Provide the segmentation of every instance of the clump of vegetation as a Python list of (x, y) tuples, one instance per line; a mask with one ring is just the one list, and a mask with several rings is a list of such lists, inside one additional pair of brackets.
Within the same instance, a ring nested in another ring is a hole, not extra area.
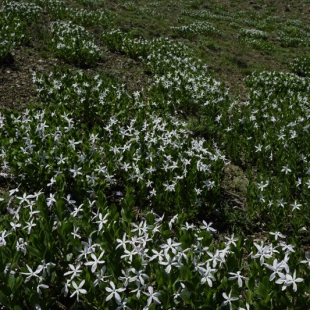
[(266, 51), (271, 50), (274, 48), (272, 44), (266, 41), (268, 37), (267, 33), (263, 31), (255, 29), (241, 29), (238, 34), (238, 40), (241, 42), (251, 46), (256, 49)]
[(203, 22), (199, 21), (198, 22), (194, 22), (193, 24), (182, 26), (175, 27), (171, 27), (171, 28), (175, 33), (177, 35), (187, 38), (192, 38), (197, 35), (199, 34), (204, 35), (220, 35), (221, 33), (220, 31), (216, 29), (213, 25), (207, 22)]
[(14, 49), (22, 44), (25, 44), (29, 42), (28, 35), (25, 28), (25, 25), (19, 18), (11, 16), (10, 14), (6, 15), (6, 13), (0, 12), (0, 47), (1, 45), (0, 52), (0, 63), (4, 64), (7, 63), (12, 63), (13, 59), (12, 53)]
[(309, 46), (310, 44), (310, 37), (309, 32), (303, 30), (302, 28), (290, 25), (282, 28), (279, 32), (279, 38), (281, 46), (286, 47)]
[(95, 64), (102, 56), (100, 49), (95, 43), (88, 32), (84, 27), (76, 25), (71, 22), (59, 21), (51, 24), (51, 31), (52, 35), (51, 44), (51, 51), (55, 53), (59, 57), (70, 63), (77, 64), (83, 66), (90, 66)]
[(4, 1), (3, 4), (2, 8), (2, 12), (7, 16), (15, 17), (20, 19), (28, 23), (32, 23), (38, 20), (42, 12), (42, 8), (39, 6), (32, 3), (13, 1)]
[(290, 67), (293, 72), (300, 76), (309, 77), (310, 77), (310, 59), (309, 57), (305, 57), (303, 58), (295, 58), (291, 64), (290, 62)]

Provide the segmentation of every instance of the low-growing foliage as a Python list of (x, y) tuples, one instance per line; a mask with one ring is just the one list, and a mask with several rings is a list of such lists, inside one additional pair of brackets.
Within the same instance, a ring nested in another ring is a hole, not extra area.
[(11, 63), (13, 60), (12, 51), (13, 53), (14, 48), (18, 47), (19, 45), (28, 43), (28, 37), (26, 29), (24, 24), (19, 18), (15, 17), (9, 13), (7, 14), (4, 12), (0, 12), (0, 63), (4, 64), (7, 63)]
[(265, 32), (260, 30), (254, 29), (241, 29), (238, 34), (238, 40), (241, 42), (251, 46), (256, 49), (265, 51), (272, 50), (274, 47), (271, 43), (267, 42), (268, 34)]
[(204, 35), (219, 35), (222, 33), (214, 27), (214, 26), (207, 22), (202, 22), (198, 21), (200, 22), (195, 22), (192, 24), (184, 26), (172, 27), (171, 28), (176, 34), (182, 37), (187, 38), (193, 38), (199, 34)]
[(260, 30), (254, 29), (241, 29), (239, 32), (238, 36), (240, 39), (240, 40), (244, 38), (259, 39), (267, 39), (268, 37), (267, 33)]
[(45, 12), (49, 14), (53, 17), (59, 19), (63, 19), (67, 17), (69, 9), (64, 1), (60, 0), (35, 0), (36, 3), (41, 7), (45, 10)]
[[(228, 134), (234, 142), (230, 154), (239, 158), (238, 149), (242, 148), (245, 160), (259, 168), (257, 179), (250, 188), (250, 202), (257, 213), (259, 206), (264, 210), (275, 226), (284, 224), (275, 220), (279, 216), (289, 217), (298, 229), (308, 225), (308, 210), (306, 206), (306, 200), (309, 194), (307, 173), (308, 163), (307, 157), (309, 146), (307, 142), (309, 103), (309, 78), (300, 77), (294, 74), (273, 72), (263, 72), (254, 74), (247, 79), (247, 84), (250, 89), (249, 100), (241, 104), (235, 102), (231, 107), (231, 114)], [(298, 215), (302, 207), (303, 219)], [(252, 191), (255, 187), (257, 190)]]
[(71, 22), (58, 21), (52, 23), (51, 26), (52, 39), (51, 40), (51, 49), (57, 56), (62, 58), (66, 61), (70, 63), (82, 66), (90, 66), (95, 64), (102, 56), (100, 49), (95, 43), (88, 32), (84, 27), (76, 25)]
[(38, 6), (32, 3), (21, 2), (15, 1), (3, 1), (2, 10), (3, 13), (7, 16), (9, 16), (21, 19), (23, 21), (28, 23), (32, 23), (38, 19), (42, 11), (41, 7)]
[(297, 58), (292, 61), (292, 63), (290, 63), (290, 67), (293, 72), (300, 76), (309, 77), (310, 77), (310, 59), (309, 57), (306, 57), (302, 58)]
[[(228, 33), (248, 45), (245, 51), (277, 49), (281, 43), (283, 51), (293, 47), (299, 51), (309, 45), (309, 26), (294, 17), (283, 23), (281, 17), (267, 14), (263, 5), (253, 3), (253, 9), (229, 11), (236, 3), (227, 4), (199, 1), (116, 2), (93, 0), (61, 1), (56, 0), (35, 0), (26, 2), (4, 1), (0, 15), (0, 60), (2, 66), (11, 65), (13, 51), (33, 37), (38, 21), (50, 24), (50, 49), (53, 54), (81, 70), (57, 68), (53, 72), (33, 73), (33, 82), (37, 92), (36, 104), (19, 111), (2, 109), (0, 115), (0, 305), (5, 309), (231, 309), (309, 309), (310, 258), (309, 251), (310, 145), (308, 141), (310, 104), (309, 58), (301, 56), (289, 58), (292, 73), (262, 70), (251, 73), (245, 80), (246, 89), (243, 97), (231, 97), (227, 88), (215, 78), (203, 60), (198, 58), (194, 47), (196, 38), (214, 36), (218, 49), (213, 48), (215, 60)], [(114, 79), (96, 73), (106, 70), (103, 49), (118, 71), (118, 61), (129, 61), (142, 68), (148, 80), (140, 89), (132, 90), (131, 82), (121, 85)], [(134, 16), (141, 20), (150, 17), (167, 26), (170, 37), (145, 38), (130, 20)], [(192, 39), (187, 45), (176, 40), (176, 35)], [(237, 176), (229, 172), (229, 167), (236, 167)], [(245, 235), (241, 230), (246, 224), (250, 227)], [(244, 60), (235, 52), (231, 59)], [(177, 20), (183, 26), (170, 28)], [(237, 182), (244, 180), (241, 193)]]

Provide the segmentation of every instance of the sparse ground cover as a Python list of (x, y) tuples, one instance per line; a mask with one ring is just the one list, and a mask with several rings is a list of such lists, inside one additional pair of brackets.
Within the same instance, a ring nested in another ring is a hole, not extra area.
[(78, 0), (74, 1), (36, 0), (30, 1), (2, 1), (0, 15), (1, 110), (0, 115), (0, 253), (0, 305), (5, 309), (308, 309), (310, 305), (309, 246), (310, 146), (308, 141), (310, 110), (310, 42), (310, 1), (279, 2), (211, 1), (118, 1)]

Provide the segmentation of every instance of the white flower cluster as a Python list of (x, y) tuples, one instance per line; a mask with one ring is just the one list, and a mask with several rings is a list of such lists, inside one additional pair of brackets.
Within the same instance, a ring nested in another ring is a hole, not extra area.
[(242, 39), (246, 38), (257, 39), (266, 39), (268, 38), (268, 34), (265, 32), (260, 30), (254, 29), (244, 29), (244, 28), (239, 31), (238, 38), (242, 40)]
[(11, 53), (14, 49), (16, 47), (26, 42), (27, 42), (27, 36), (24, 24), (23, 24), (19, 18), (11, 16), (12, 15), (1, 11), (0, 14), (0, 47), (1, 45), (0, 52), (0, 62), (5, 61), (10, 57)]
[(181, 14), (185, 16), (187, 16), (204, 19), (222, 20), (229, 21), (234, 21), (234, 17), (229, 15), (227, 12), (223, 12), (220, 14), (215, 14), (209, 11), (205, 10), (195, 11), (187, 10), (183, 10)]
[(70, 21), (68, 22), (62, 21), (58, 21), (51, 24), (51, 31), (53, 36), (52, 41), (53, 48), (56, 54), (63, 58), (67, 61), (79, 64), (90, 65), (97, 61), (101, 54), (100, 49), (95, 43), (91, 36), (85, 28), (81, 26), (76, 25)]
[(186, 37), (190, 37), (191, 36), (200, 34), (205, 35), (211, 35), (209, 34), (216, 35), (220, 35), (221, 33), (220, 31), (216, 29), (213, 25), (207, 22), (203, 21), (198, 21), (189, 25), (173, 27), (170, 28), (173, 30), (179, 35)]
[[(242, 103), (234, 103), (231, 107), (231, 122), (229, 128), (231, 136), (238, 135), (243, 131), (242, 138), (236, 136), (236, 143), (245, 150), (246, 159), (259, 166), (264, 167), (256, 185), (258, 190), (255, 196), (262, 208), (269, 208), (275, 212), (280, 209), (286, 214), (295, 213), (299, 210), (306, 210), (307, 201), (304, 197), (308, 195), (310, 186), (309, 171), (310, 164), (309, 157), (310, 146), (307, 139), (309, 130), (310, 107), (310, 80), (306, 77), (301, 77), (291, 73), (275, 72), (260, 72), (248, 77), (246, 82), (250, 89), (249, 100)], [(281, 180), (274, 182), (274, 175), (281, 176)], [(296, 192), (300, 193), (298, 197), (293, 196)], [(247, 128), (246, 134), (241, 128)]]
[(39, 17), (42, 11), (42, 8), (32, 3), (23, 2), (11, 1), (3, 1), (2, 9), (1, 9), (7, 16), (16, 17), (21, 18), (19, 19), (25, 20), (31, 22)]
[(295, 58), (290, 64), (290, 67), (293, 72), (300, 76), (309, 77), (310, 77), (310, 58), (308, 57), (302, 57), (304, 58), (297, 57), (299, 58)]

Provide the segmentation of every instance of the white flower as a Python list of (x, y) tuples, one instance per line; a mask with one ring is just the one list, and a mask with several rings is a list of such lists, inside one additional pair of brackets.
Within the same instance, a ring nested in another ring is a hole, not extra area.
[[(267, 258), (267, 259), (272, 257), (272, 250), (270, 245), (268, 246), (264, 246), (262, 241), (260, 245), (254, 242), (254, 244), (258, 251), (256, 254), (251, 256), (251, 258), (260, 258), (260, 264), (263, 265), (264, 263), (264, 259)], [(275, 251), (274, 249), (273, 251)]]
[(97, 258), (95, 254), (92, 253), (91, 256), (94, 260), (95, 261), (89, 261), (84, 264), (87, 266), (91, 265), (92, 266), (91, 270), (93, 274), (96, 271), (98, 264), (102, 264), (106, 262), (104, 260), (100, 261), (100, 260), (104, 253), (104, 251), (102, 251), (102, 252), (98, 258)]
[(6, 244), (5, 238), (10, 234), (5, 230), (1, 232), (0, 241), (0, 246), (5, 246)]
[(295, 200), (293, 204), (290, 204), (291, 208), (292, 206), (292, 211), (296, 210), (294, 209), (300, 210), (300, 208), (302, 205), (303, 204), (298, 204), (296, 200)]
[(96, 221), (97, 224), (99, 224), (99, 228), (98, 226), (99, 231), (101, 231), (103, 227), (103, 225), (104, 225), (109, 221), (106, 219), (109, 214), (108, 213), (103, 217), (102, 213), (99, 213), (99, 221)]
[(178, 260), (177, 256), (176, 256), (171, 259), (169, 254), (166, 252), (164, 253), (166, 260), (166, 261), (161, 260), (159, 263), (160, 265), (164, 265), (168, 267), (165, 268), (166, 273), (170, 274), (171, 268), (172, 266), (181, 267), (182, 265)]
[(165, 252), (168, 252), (170, 249), (174, 255), (175, 254), (178, 252), (176, 251), (180, 249), (180, 247), (178, 247), (182, 244), (180, 243), (173, 242), (171, 238), (170, 237), (167, 241), (167, 243), (160, 246)]
[(270, 232), (268, 233), (275, 236), (275, 240), (278, 240), (278, 237), (282, 238), (286, 238), (287, 237), (280, 232)]
[(279, 244), (282, 248), (282, 251), (285, 251), (286, 253), (295, 252), (294, 247), (294, 245), (288, 244), (287, 244), (284, 242), (279, 242)]
[(130, 243), (130, 241), (126, 239), (126, 231), (123, 235), (123, 239), (118, 239), (116, 240), (118, 244), (116, 247), (116, 249), (117, 249), (122, 246), (125, 251), (126, 249), (126, 243)]
[(230, 275), (232, 275), (232, 277), (229, 277), (228, 280), (233, 280), (238, 279), (238, 286), (241, 287), (242, 287), (242, 279), (248, 279), (245, 277), (240, 275), (241, 272), (240, 271), (236, 271), (238, 272), (236, 273), (229, 272)]
[(65, 285), (64, 286), (61, 290), (61, 294), (62, 292), (66, 298), (69, 292), (70, 282), (70, 280), (65, 281), (67, 282), (63, 282), (61, 283)]
[(309, 268), (310, 266), (310, 255), (309, 257), (308, 253), (305, 253), (306, 260), (301, 261), (301, 263), (309, 264), (308, 265)]
[(199, 274), (200, 273), (202, 275), (201, 282), (201, 284), (204, 284), (206, 281), (211, 288), (213, 285), (212, 281), (216, 281), (215, 277), (213, 276), (212, 272), (216, 272), (218, 270), (216, 269), (212, 269), (209, 264), (208, 262), (206, 268), (200, 267), (198, 267)]
[(43, 275), (42, 273), (43, 279), (44, 277), (45, 279), (46, 275), (50, 276), (50, 268), (55, 266), (55, 264), (51, 262), (46, 263), (45, 260), (41, 260), (42, 264), (37, 267), (37, 269), (41, 271), (43, 270)]
[(240, 240), (239, 239), (238, 237), (234, 237), (234, 234), (232, 234), (231, 237), (226, 237), (225, 235), (225, 239), (227, 239), (226, 246), (230, 246), (232, 243), (236, 248), (236, 241)]
[(258, 187), (260, 191), (263, 191), (265, 187), (267, 187), (269, 185), (269, 181), (268, 181), (264, 184), (262, 180), (261, 182), (257, 184)]
[(42, 293), (41, 290), (42, 288), (45, 289), (49, 288), (49, 286), (44, 284), (39, 284), (37, 287), (37, 292), (39, 295), (40, 298)]
[(290, 286), (292, 283), (294, 292), (298, 291), (297, 290), (297, 287), (296, 282), (301, 282), (304, 280), (301, 278), (296, 278), (296, 271), (295, 269), (293, 276), (289, 274), (287, 274), (279, 273), (280, 278), (275, 282), (278, 284), (283, 284), (282, 290), (284, 290), (289, 286)]
[(232, 292), (231, 290), (228, 296), (225, 291), (222, 295), (226, 300), (222, 302), (221, 307), (223, 307), (227, 305), (228, 304), (230, 308), (230, 310), (232, 310), (232, 306), (231, 302), (234, 301), (238, 300), (240, 298), (236, 297), (231, 297), (231, 292)]
[(273, 281), (276, 275), (279, 275), (280, 271), (281, 271), (285, 268), (288, 273), (289, 271), (289, 267), (284, 259), (283, 261), (282, 261), (278, 263), (278, 260), (276, 259), (275, 258), (272, 265), (271, 265), (264, 263), (265, 266), (269, 269), (273, 271), (269, 278), (270, 281)]
[(82, 280), (79, 286), (78, 287), (74, 280), (72, 283), (72, 284), (75, 289), (75, 290), (70, 296), (70, 298), (74, 296), (76, 293), (77, 297), (77, 301), (79, 302), (79, 294), (85, 294), (88, 292), (84, 289), (82, 289), (83, 284), (84, 286), (85, 280)]
[(115, 285), (112, 281), (108, 282), (110, 283), (111, 288), (107, 287), (104, 289), (108, 292), (110, 292), (111, 293), (107, 296), (106, 301), (108, 301), (114, 296), (117, 302), (121, 302), (121, 298), (119, 294), (117, 293), (122, 292), (126, 290), (126, 288), (120, 288), (116, 289), (115, 286)]
[(20, 273), (29, 276), (25, 279), (24, 283), (26, 283), (33, 277), (41, 278), (38, 276), (38, 272), (39, 273), (41, 272), (41, 268), (40, 270), (38, 267), (36, 271), (33, 271), (26, 263), (27, 270), (28, 268), (29, 273), (23, 272)]
[(204, 229), (210, 232), (215, 233), (216, 231), (217, 230), (211, 227), (212, 223), (211, 221), (209, 224), (205, 222), (207, 221), (203, 220), (203, 224), (205, 225), (201, 226), (200, 225), (200, 229)]
[(79, 270), (82, 264), (80, 263), (75, 267), (74, 265), (70, 264), (69, 265), (69, 266), (71, 270), (71, 271), (66, 272), (64, 275), (64, 276), (72, 274), (70, 281), (80, 273), (83, 271), (81, 270)]
[(282, 168), (281, 172), (285, 172), (285, 174), (287, 174), (292, 171), (288, 166), (282, 166)]
[(97, 279), (94, 282), (94, 286), (96, 286), (101, 282), (106, 282), (106, 278), (111, 277), (110, 275), (105, 276), (106, 268), (106, 266), (103, 266), (100, 271), (100, 273), (96, 273), (96, 275)]
[(136, 293), (136, 298), (139, 299), (140, 299), (141, 294), (142, 290), (146, 288), (146, 286), (144, 285), (140, 285), (142, 284), (138, 281), (136, 281), (137, 288), (129, 292), (132, 293)]
[(36, 226), (37, 225), (33, 223), (33, 219), (34, 220), (32, 217), (31, 221), (27, 222), (26, 221), (27, 225), (24, 227), (23, 228), (23, 229), (27, 228), (27, 234), (29, 235), (31, 231), (32, 227)]
[(124, 309), (128, 309), (131, 310), (131, 308), (130, 308), (126, 305), (127, 303), (127, 298), (125, 298), (121, 301), (117, 301), (118, 307), (117, 306), (116, 310)]
[(79, 171), (83, 168), (79, 167), (77, 167), (75, 164), (73, 169), (69, 169), (70, 172), (72, 172), (74, 179), (77, 175), (81, 175), (83, 174)]
[(148, 305), (149, 307), (153, 300), (154, 302), (155, 300), (155, 303), (161, 304), (160, 300), (157, 298), (161, 295), (160, 294), (159, 292), (154, 292), (153, 288), (154, 287), (150, 286), (148, 288), (148, 292), (150, 293), (143, 292), (145, 295), (149, 297), (147, 301), (147, 307)]
[(153, 256), (149, 258), (149, 262), (150, 262), (155, 259), (157, 258), (161, 261), (162, 260), (164, 255), (163, 250), (159, 250), (161, 251), (159, 252), (154, 249), (152, 249), (152, 251), (154, 254)]
[(81, 227), (77, 227), (73, 226), (73, 232), (70, 233), (74, 236), (74, 240), (76, 237), (79, 239), (82, 237), (78, 234), (78, 232), (80, 228)]
[(149, 279), (149, 277), (145, 272), (144, 274), (144, 270), (136, 270), (135, 268), (131, 268), (131, 272), (132, 272), (136, 275), (130, 278), (129, 282), (133, 282), (135, 281), (141, 283), (143, 285), (145, 285), (144, 279)]

